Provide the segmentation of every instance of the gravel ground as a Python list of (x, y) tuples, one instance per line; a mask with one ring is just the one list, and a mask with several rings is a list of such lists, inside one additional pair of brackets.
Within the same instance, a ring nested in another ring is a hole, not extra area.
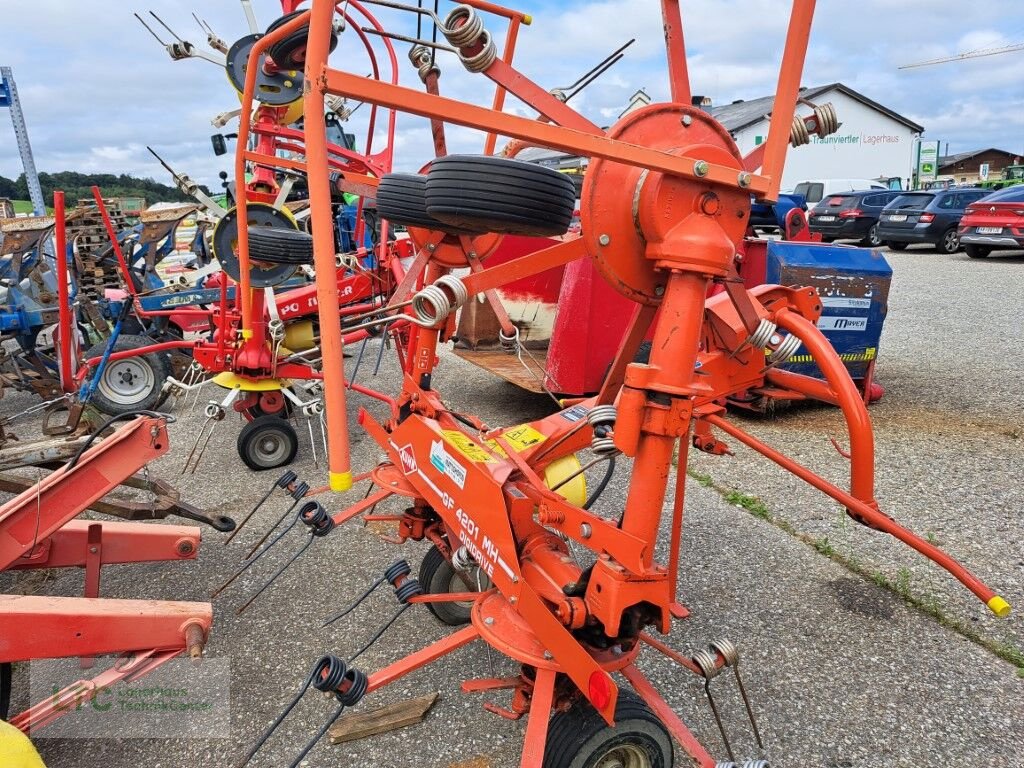
[[(741, 648), (743, 672), (774, 766), (860, 768), (940, 764), (980, 768), (1019, 768), (1024, 724), (1024, 683), (1012, 665), (791, 535), (725, 500), (720, 492), (690, 481), (681, 573), (682, 597), (694, 614), (675, 628), (669, 643), (691, 653), (718, 636), (730, 638)], [(878, 497), (885, 511), (921, 533), (929, 533), (1015, 604), (1024, 590), (1020, 477), (1024, 371), (1019, 362), (1023, 262), (1018, 259), (969, 260), (912, 250), (890, 256), (896, 273), (878, 375), (888, 394), (872, 409), (878, 436)], [(297, 536), (214, 601), (216, 620), (207, 655), (231, 659), (231, 737), (211, 740), (198, 727), (175, 739), (38, 739), (38, 746), (49, 768), (230, 766), (291, 696), (316, 658), (325, 652), (349, 655), (391, 611), (394, 598), (377, 594), (345, 622), (321, 630), (321, 619), (347, 602), (399, 555), (417, 566), (424, 546), (393, 547), (373, 529), (349, 525), (318, 543), (241, 617), (234, 611), (302, 539)], [(364, 708), (438, 690), (440, 699), (423, 725), (340, 746), (320, 744), (303, 765), (446, 767), (463, 762), (495, 768), (517, 765), (524, 727), (483, 712), (481, 701), (507, 702), (500, 694), (462, 695), (457, 688), (463, 678), (511, 672), (512, 664), (476, 643), (366, 699)], [(735, 457), (694, 456), (692, 466), (718, 484), (759, 496), (774, 516), (830, 546), (865, 570), (904, 580), (911, 595), (935, 600), (945, 615), (1008, 647), (1024, 645), (1019, 618), (995, 621), (947, 575), (882, 535), (847, 522), (835, 505), (737, 446)], [(198, 561), (104, 569), (103, 593), (107, 596), (201, 600), (232, 571), (261, 531), (284, 509), (279, 495), (229, 547), (221, 546), (222, 535), (208, 530)], [(251, 474), (236, 458), (234, 443), (240, 424), (228, 419), (219, 426), (207, 451), (204, 473), (182, 480), (178, 473), (202, 420), (196, 413), (172, 425), (172, 452), (153, 465), (154, 473), (180, 482), (188, 501), (240, 518), (278, 474)], [(494, 425), (535, 418), (549, 411), (550, 402), (515, 389), (446, 354), (436, 381), (454, 407), (472, 409)], [(842, 479), (843, 464), (826, 437), (843, 433), (835, 410), (805, 406), (767, 417), (738, 417), (746, 427), (835, 478)], [(698, 680), (651, 653), (640, 664), (709, 750), (726, 758)], [(286, 766), (332, 708), (309, 695), (252, 765)], [(426, 610), (406, 617), (358, 662), (369, 671), (446, 634)], [(723, 675), (712, 683), (739, 758), (756, 752), (733, 681)], [(3, 576), (4, 590), (70, 595), (81, 589), (81, 574), (68, 571), (49, 580)], [(611, 514), (624, 500), (629, 466), (622, 466), (598, 506)], [(352, 423), (357, 470), (372, 467), (379, 451)], [(317, 485), (325, 474), (311, 462), (307, 435), (302, 429), (298, 474)], [(27, 704), (27, 673), (21, 666), (15, 674), (15, 712)], [(15, 413), (35, 401), (13, 394), (0, 402), (0, 413)], [(352, 495), (323, 497), (332, 512), (362, 494), (360, 487)], [(354, 398), (379, 415), (379, 404)]]

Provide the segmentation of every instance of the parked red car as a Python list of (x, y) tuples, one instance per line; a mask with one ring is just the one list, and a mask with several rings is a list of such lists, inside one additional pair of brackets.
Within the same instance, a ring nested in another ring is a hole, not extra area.
[(1024, 249), (1024, 185), (1016, 185), (993, 193), (969, 205), (959, 224), (959, 241), (970, 258), (984, 258), (996, 249)]

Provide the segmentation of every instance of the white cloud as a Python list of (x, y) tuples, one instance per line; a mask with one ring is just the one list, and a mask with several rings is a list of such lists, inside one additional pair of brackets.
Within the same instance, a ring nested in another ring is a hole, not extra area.
[[(149, 143), (175, 167), (215, 187), (219, 170), (228, 168), (231, 161), (210, 152), (211, 117), (238, 104), (221, 68), (199, 60), (172, 62), (131, 14), (153, 8), (178, 33), (197, 43), (203, 39), (190, 15), (197, 3), (182, 0), (137, 0), (137, 7), (115, 0), (76, 3), (58, 0), (0, 1), (4, 7), (0, 35), (1, 63), (14, 67), (39, 169), (129, 172), (169, 181), (167, 174), (144, 150)], [(1024, 153), (1023, 52), (902, 71), (901, 64), (1024, 40), (1024, 4), (984, 0), (861, 0), (856, 3), (820, 0), (803, 82), (810, 86), (840, 80), (927, 127), (927, 136), (949, 142), (951, 152), (990, 145)], [(552, 1), (509, 2), (533, 14), (534, 25), (522, 28), (516, 62), (524, 73), (546, 88), (567, 85), (630, 38), (637, 38), (623, 60), (571, 103), (595, 122), (608, 125), (640, 86), (656, 99), (667, 98), (660, 6), (653, 0)], [(683, 0), (682, 8), (693, 91), (720, 103), (763, 95), (773, 91), (790, 5), (780, 0)], [(401, 116), (395, 163), (400, 170), (418, 169), (432, 154), (429, 124), (418, 117)], [(488, 105), (494, 89), (488, 80), (465, 72), (450, 54), (440, 54), (443, 94)], [(248, 32), (238, 2), (201, 3), (201, 15), (229, 42)], [(0, 113), (0, 175), (15, 176), (21, 169), (6, 116)], [(368, 61), (350, 35), (339, 47), (333, 61), (363, 75), (370, 71)], [(451, 151), (481, 151), (482, 133), (452, 127), (447, 140)], [(386, 26), (415, 33), (412, 17), (382, 8), (379, 15)], [(406, 58), (407, 44), (395, 43), (403, 84), (421, 87)], [(258, 16), (265, 26), (280, 9), (277, 0), (254, 0)], [(369, 108), (360, 108), (348, 129), (364, 133)], [(487, 24), (496, 40), (504, 40), (504, 25), (487, 16)], [(519, 102), (509, 99), (509, 112), (531, 114)]]

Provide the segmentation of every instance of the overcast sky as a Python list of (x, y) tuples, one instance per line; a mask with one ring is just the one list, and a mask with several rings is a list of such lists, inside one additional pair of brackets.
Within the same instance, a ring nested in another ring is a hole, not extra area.
[[(68, 0), (0, 0), (0, 65), (13, 66), (39, 171), (126, 172), (171, 181), (144, 149), (150, 144), (177, 168), (212, 186), (228, 162), (210, 152), (211, 117), (239, 105), (221, 67), (197, 59), (173, 62), (131, 14), (154, 9), (180, 36), (198, 43), (205, 39), (190, 14), (196, 10), (228, 44), (249, 31), (237, 0), (160, 0), (72, 2)], [(911, 70), (898, 70), (899, 65), (966, 51), (1024, 42), (1024, 3), (995, 0), (819, 0), (803, 82), (810, 87), (838, 80), (926, 127), (926, 137), (948, 142), (951, 153), (991, 146), (1024, 154), (1024, 51)], [(601, 125), (612, 123), (634, 90), (643, 87), (656, 100), (667, 99), (659, 3), (654, 0), (606, 0), (602, 2), (524, 0), (516, 6), (534, 15), (534, 24), (522, 30), (516, 61), (524, 72), (546, 88), (566, 85), (628, 39), (637, 38), (624, 60), (571, 103)], [(766, 95), (773, 89), (789, 11), (785, 0), (682, 0), (693, 93), (707, 94), (717, 103)], [(401, 118), (395, 152), (399, 168), (418, 168), (430, 155), (429, 130), (420, 118)], [(484, 78), (467, 74), (452, 56), (440, 54), (443, 93), (479, 102), (488, 101), (491, 93)], [(349, 33), (332, 57), (332, 65), (366, 75), (370, 66), (358, 40)], [(0, 113), (0, 175), (15, 177), (22, 171), (8, 117)], [(454, 131), (449, 138), (449, 151), (479, 151), (483, 139), (467, 131)], [(379, 16), (388, 28), (415, 33), (412, 15), (381, 9)], [(262, 28), (280, 14), (279, 0), (252, 0)], [(402, 82), (420, 85), (406, 57), (408, 44), (396, 43)], [(357, 112), (350, 129), (362, 135), (368, 108)], [(488, 27), (499, 41), (505, 36), (501, 24), (488, 18)], [(442, 15), (453, 5), (443, 0)]]

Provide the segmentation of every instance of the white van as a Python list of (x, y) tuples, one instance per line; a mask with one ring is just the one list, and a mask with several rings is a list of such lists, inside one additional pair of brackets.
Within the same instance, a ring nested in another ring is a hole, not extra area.
[(884, 190), (888, 187), (876, 180), (849, 178), (839, 178), (837, 179), (816, 179), (802, 181), (795, 185), (793, 192), (804, 197), (809, 208), (814, 206), (825, 197), (837, 193), (857, 190), (878, 189)]

